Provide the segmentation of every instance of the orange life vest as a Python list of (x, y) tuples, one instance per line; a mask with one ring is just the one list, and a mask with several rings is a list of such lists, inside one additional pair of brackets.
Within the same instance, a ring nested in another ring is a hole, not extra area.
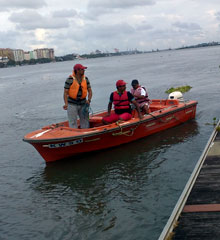
[(130, 107), (130, 103), (128, 99), (128, 96), (127, 91), (124, 91), (122, 95), (119, 95), (119, 94), (116, 90), (113, 94), (113, 100), (114, 108), (117, 109), (129, 109)]
[(73, 78), (73, 82), (71, 86), (70, 85), (69, 93), (69, 97), (74, 98), (72, 99), (77, 99), (77, 97), (79, 90), (79, 89), (81, 85), (82, 93), (81, 99), (85, 99), (87, 95), (87, 82), (85, 76), (86, 75), (83, 75), (81, 84), (79, 84), (76, 78), (75, 73), (73, 73), (73, 74), (69, 76)]

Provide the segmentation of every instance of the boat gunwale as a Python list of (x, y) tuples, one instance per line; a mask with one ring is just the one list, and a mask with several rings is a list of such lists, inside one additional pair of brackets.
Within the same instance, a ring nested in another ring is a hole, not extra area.
[[(49, 143), (56, 143), (60, 141), (64, 141), (63, 142), (75, 140), (83, 138), (87, 138), (108, 133), (114, 132), (118, 130), (123, 130), (121, 129), (127, 128), (149, 122), (153, 120), (157, 120), (170, 114), (178, 112), (196, 105), (199, 103), (197, 101), (191, 100), (194, 103), (189, 103), (183, 102), (184, 105), (180, 107), (177, 105), (172, 105), (162, 109), (157, 110), (151, 113), (144, 116), (150, 116), (148, 118), (130, 123), (129, 122), (123, 126), (123, 125), (108, 129), (104, 128), (103, 130), (98, 132), (94, 132), (88, 133), (80, 135), (63, 138), (43, 139), (35, 139), (25, 138), (25, 135), (23, 139), (24, 142), (40, 144)], [(176, 108), (168, 112), (162, 113), (162, 111), (166, 110), (171, 107), (172, 108)], [(157, 113), (160, 112), (161, 114), (154, 116), (152, 113)], [(52, 129), (51, 130), (57, 129), (60, 127)], [(65, 127), (61, 127), (59, 128), (63, 128)], [(98, 128), (100, 127), (96, 127), (94, 128)], [(103, 127), (105, 126), (100, 126)]]

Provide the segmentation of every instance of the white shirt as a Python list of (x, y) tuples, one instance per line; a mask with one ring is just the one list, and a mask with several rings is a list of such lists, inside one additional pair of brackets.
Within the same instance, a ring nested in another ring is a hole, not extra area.
[(146, 91), (141, 87), (141, 96), (145, 96), (146, 95)]

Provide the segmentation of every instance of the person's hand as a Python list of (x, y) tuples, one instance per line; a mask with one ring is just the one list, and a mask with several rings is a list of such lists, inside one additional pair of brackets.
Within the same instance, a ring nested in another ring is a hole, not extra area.
[(64, 110), (67, 110), (68, 106), (66, 103), (63, 107)]
[(86, 100), (86, 104), (89, 105), (90, 105), (91, 100)]
[(140, 120), (143, 119), (143, 115), (141, 114), (139, 114), (139, 118)]

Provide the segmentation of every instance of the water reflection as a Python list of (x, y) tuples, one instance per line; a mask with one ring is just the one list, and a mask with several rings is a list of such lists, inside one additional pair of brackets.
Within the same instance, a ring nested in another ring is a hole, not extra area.
[(51, 164), (46, 165), (44, 173), (44, 180), (49, 181), (54, 183), (64, 178), (65, 180), (68, 176), (70, 177), (74, 174), (78, 175), (79, 173), (87, 175), (95, 174), (97, 177), (103, 174), (103, 170), (114, 167), (116, 164), (119, 169), (122, 169), (124, 167), (128, 169), (137, 165), (144, 159), (144, 166), (152, 168), (151, 163), (155, 160), (157, 156), (161, 151), (165, 152), (168, 147), (175, 144), (179, 144), (187, 141), (194, 136), (198, 134), (198, 126), (196, 120), (191, 120), (191, 121), (181, 125), (153, 135), (127, 144), (122, 145), (118, 147), (98, 152), (90, 153), (84, 156), (71, 159), (58, 161)]
[(56, 184), (60, 183), (62, 185), (70, 187), (72, 190), (77, 189), (81, 186), (82, 189), (84, 189), (97, 180), (103, 179), (103, 177), (109, 178), (108, 174), (111, 173), (111, 177), (114, 178), (114, 176), (119, 175), (121, 179), (132, 179), (137, 175), (142, 175), (141, 172), (145, 173), (147, 170), (151, 170), (159, 167), (162, 162), (157, 158), (160, 153), (165, 154), (166, 150), (172, 145), (179, 144), (187, 141), (198, 133), (198, 126), (196, 121), (194, 120), (176, 127), (142, 139), (115, 148), (94, 153), (75, 159), (62, 160), (46, 166), (42, 175), (42, 190), (45, 183)]
[(62, 161), (47, 165), (41, 175), (38, 175), (29, 180), (34, 190), (40, 192), (45, 195), (50, 199), (58, 199), (69, 206), (70, 204), (73, 212), (71, 216), (78, 231), (84, 226), (88, 231), (95, 231), (102, 232), (114, 227), (118, 216), (123, 218), (125, 209), (129, 211), (132, 216), (139, 211), (146, 193), (146, 189), (148, 185), (152, 184), (151, 172), (160, 168), (164, 161), (169, 161), (170, 157), (166, 152), (170, 146), (181, 144), (185, 142), (192, 141), (194, 136), (198, 134), (198, 126), (195, 120), (140, 140), (108, 150), (95, 153), (70, 161)]

